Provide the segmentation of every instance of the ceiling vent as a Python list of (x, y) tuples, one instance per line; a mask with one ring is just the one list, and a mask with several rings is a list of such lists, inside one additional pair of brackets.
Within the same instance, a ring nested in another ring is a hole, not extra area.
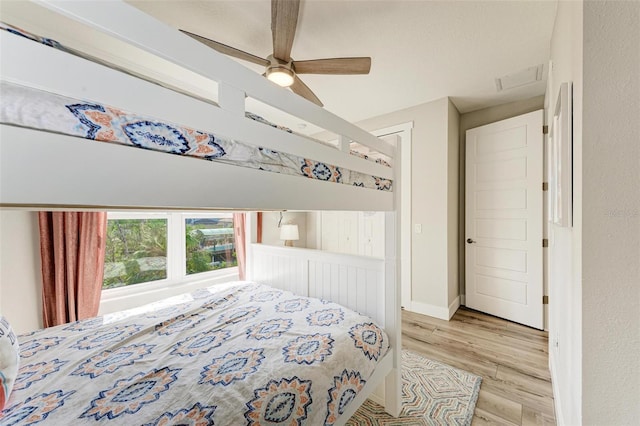
[(540, 63), (540, 65), (528, 68), (518, 72), (500, 77), (495, 79), (497, 90), (499, 92), (505, 90), (511, 89), (533, 83), (538, 81), (542, 81), (544, 65)]

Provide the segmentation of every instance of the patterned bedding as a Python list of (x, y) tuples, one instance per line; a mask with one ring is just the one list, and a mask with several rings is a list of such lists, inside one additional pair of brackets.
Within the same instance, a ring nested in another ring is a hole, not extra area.
[[(201, 131), (176, 124), (158, 120), (153, 117), (139, 115), (96, 102), (71, 98), (24, 86), (1, 81), (0, 123), (64, 134), (97, 141), (106, 142), (190, 157), (260, 170), (385, 191), (392, 191), (392, 180), (363, 173), (295, 155), (272, 150), (229, 138), (222, 135)], [(113, 67), (103, 62), (62, 45), (54, 40), (38, 36), (0, 22), (0, 30), (4, 30), (65, 52)], [(255, 114), (248, 112), (246, 116), (255, 121), (289, 132), (287, 128), (274, 124)], [(390, 166), (385, 160), (371, 158), (377, 163)], [(351, 152), (361, 158), (370, 159), (367, 155)]]
[(42, 330), (19, 336), (21, 363), (14, 389), (0, 420), (1, 425), (28, 424), (94, 424), (99, 421), (125, 425), (215, 424), (220, 425), (332, 425), (366, 382), (388, 349), (388, 337), (370, 319), (333, 303), (299, 296), (256, 283), (239, 282), (211, 287), (132, 310)]

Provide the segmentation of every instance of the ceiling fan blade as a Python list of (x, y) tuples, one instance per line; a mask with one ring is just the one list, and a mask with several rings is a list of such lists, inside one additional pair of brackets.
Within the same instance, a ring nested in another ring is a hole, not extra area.
[(294, 82), (290, 87), (293, 92), (320, 106), (323, 107), (322, 103), (306, 84), (305, 84), (296, 76), (294, 76)]
[(274, 49), (273, 56), (278, 59), (287, 62), (291, 60), (291, 51), (296, 30), (300, 4), (299, 0), (272, 0), (271, 4), (272, 10), (272, 18), (271, 27), (273, 39), (273, 45)]
[(243, 60), (267, 67), (270, 62), (267, 60), (246, 52), (198, 35), (185, 30), (180, 29), (181, 32), (208, 46), (221, 53)]
[(354, 58), (333, 58), (312, 60), (300, 61), (294, 61), (293, 66), (297, 74), (369, 74), (371, 66), (371, 57), (356, 57)]

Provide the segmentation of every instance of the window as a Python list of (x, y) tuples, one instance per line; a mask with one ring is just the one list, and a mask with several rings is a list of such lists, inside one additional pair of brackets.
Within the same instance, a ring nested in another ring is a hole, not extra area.
[(216, 217), (196, 218), (185, 218), (186, 262), (186, 271), (188, 275), (236, 266), (237, 262), (235, 252), (234, 229), (232, 216), (228, 217), (221, 215)]
[(108, 214), (107, 229), (107, 236), (103, 282), (103, 289), (118, 287), (152, 281), (167, 279), (167, 219), (153, 218), (129, 219), (111, 219)]
[(213, 276), (221, 270), (237, 267), (235, 248), (233, 217), (231, 213), (188, 214), (182, 213), (108, 213), (107, 234), (103, 289), (108, 289), (152, 282), (170, 284)]

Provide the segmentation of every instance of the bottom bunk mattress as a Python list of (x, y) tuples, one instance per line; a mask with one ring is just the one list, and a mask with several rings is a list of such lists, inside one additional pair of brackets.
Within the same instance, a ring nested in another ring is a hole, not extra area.
[(0, 418), (1, 425), (44, 423), (57, 424), (93, 424), (106, 421), (113, 424), (138, 425), (210, 424), (223, 425), (332, 425), (370, 377), (389, 347), (386, 334), (368, 318), (334, 303), (300, 296), (255, 283), (240, 282), (214, 286), (131, 310), (41, 330), (20, 336), (20, 370), (13, 391)]

